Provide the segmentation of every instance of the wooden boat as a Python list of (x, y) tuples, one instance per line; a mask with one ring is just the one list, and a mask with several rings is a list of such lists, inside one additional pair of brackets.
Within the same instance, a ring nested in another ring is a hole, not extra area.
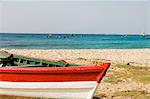
[(42, 66), (49, 67), (63, 67), (72, 66), (76, 66), (76, 64), (70, 64), (64, 61), (65, 60), (54, 61), (43, 59), (41, 59), (29, 57), (24, 56), (15, 54), (14, 53), (10, 53), (6, 51), (0, 51), (0, 63), (2, 67), (5, 66), (30, 66), (30, 67), (34, 66), (38, 67), (36, 66), (40, 66), (44, 67)]
[(0, 67), (0, 94), (7, 95), (23, 96), (36, 97), (48, 98), (67, 99), (92, 99), (94, 93), (96, 89), (106, 72), (109, 67), (110, 63), (104, 63), (100, 65), (102, 66), (80, 66), (60, 67), (21, 67), (17, 66), (13, 67), (14, 66), (4, 67)]

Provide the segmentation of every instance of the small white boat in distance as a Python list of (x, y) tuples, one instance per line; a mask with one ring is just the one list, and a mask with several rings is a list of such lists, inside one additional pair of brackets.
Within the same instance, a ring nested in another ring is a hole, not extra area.
[(0, 67), (0, 94), (5, 95), (25, 96), (34, 97), (50, 98), (63, 99), (92, 99), (94, 93), (96, 89), (106, 72), (110, 65), (110, 63), (104, 63), (100, 65), (102, 66), (82, 66), (62, 67)]

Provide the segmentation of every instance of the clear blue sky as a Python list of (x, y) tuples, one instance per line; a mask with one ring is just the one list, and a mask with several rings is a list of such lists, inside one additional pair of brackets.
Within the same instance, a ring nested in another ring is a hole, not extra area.
[(50, 1), (46, 0), (43, 2), (39, 0), (35, 2), (37, 0), (33, 0), (34, 2), (27, 0), (28, 1), (22, 0), (13, 0), (15, 1), (8, 0), (4, 0), (0, 2), (0, 31), (3, 32), (33, 32), (38, 33), (42, 32), (43, 33), (47, 32), (54, 33), (62, 32), (73, 33), (133, 33), (146, 32), (150, 31), (150, 1), (148, 4), (148, 0), (109, 0), (106, 1), (102, 0), (80, 0), (76, 1), (72, 0), (68, 1), (69, 0), (63, 1), (65, 0)]

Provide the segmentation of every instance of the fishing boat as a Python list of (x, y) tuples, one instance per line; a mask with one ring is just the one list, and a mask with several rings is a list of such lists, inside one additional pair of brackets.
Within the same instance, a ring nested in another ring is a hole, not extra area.
[(57, 66), (51, 67), (43, 66), (26, 66), (6, 66), (0, 67), (0, 94), (7, 95), (23, 96), (36, 97), (48, 98), (67, 99), (92, 99), (93, 95), (99, 84), (106, 72), (110, 65), (110, 63), (103, 63), (99, 66), (94, 66), (96, 65), (90, 66)]
[(68, 63), (63, 60), (55, 61), (46, 59), (42, 59), (30, 57), (22, 56), (24, 55), (19, 55), (5, 51), (0, 51), (0, 63), (1, 67), (8, 66), (19, 66), (24, 67), (25, 65), (25, 67), (29, 66), (30, 67), (34, 66), (36, 67), (40, 66), (45, 67), (59, 67), (74, 66), (78, 66), (75, 64), (70, 64)]

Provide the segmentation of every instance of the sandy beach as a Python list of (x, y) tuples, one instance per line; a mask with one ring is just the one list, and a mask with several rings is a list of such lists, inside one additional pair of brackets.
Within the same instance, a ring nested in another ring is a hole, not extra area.
[[(17, 49), (12, 49), (7, 51), (21, 55), (40, 58), (44, 59), (53, 60), (65, 60), (70, 63), (82, 64), (82, 62), (78, 62), (77, 60), (89, 60), (93, 61), (95, 60), (108, 61), (114, 64), (127, 64), (129, 63), (135, 66), (143, 66), (150, 67), (150, 49), (118, 49), (102, 50), (94, 49), (76, 50), (35, 50)], [(85, 61), (85, 64), (92, 64), (87, 61)]]
[[(134, 96), (141, 95), (145, 95), (140, 97), (143, 97), (150, 98), (150, 49), (108, 49), (110, 50), (102, 49), (96, 49), (76, 50), (41, 50), (15, 49), (11, 49), (6, 51), (20, 55), (28, 56), (38, 58), (52, 60), (64, 60), (70, 63), (73, 63), (81, 65), (88, 65), (99, 64), (103, 62), (110, 62), (111, 66), (108, 71), (106, 76), (105, 76), (95, 94), (97, 96), (102, 96), (106, 97), (113, 96), (117, 97), (122, 96)], [(146, 98), (136, 98), (139, 99), (144, 99)], [(119, 99), (123, 99), (121, 98), (116, 98)]]

